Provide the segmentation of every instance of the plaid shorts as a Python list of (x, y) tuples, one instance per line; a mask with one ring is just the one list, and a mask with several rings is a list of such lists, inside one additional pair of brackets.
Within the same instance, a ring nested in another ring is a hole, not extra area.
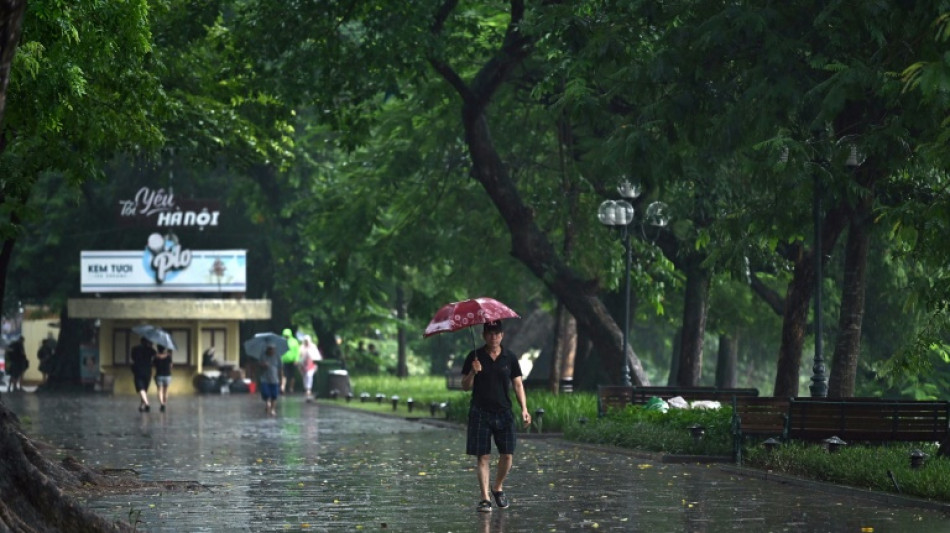
[(467, 455), (487, 455), (491, 453), (491, 439), (493, 438), (499, 454), (514, 454), (516, 439), (514, 417), (511, 410), (495, 413), (482, 410), (476, 407), (472, 406), (469, 413), (466, 451)]

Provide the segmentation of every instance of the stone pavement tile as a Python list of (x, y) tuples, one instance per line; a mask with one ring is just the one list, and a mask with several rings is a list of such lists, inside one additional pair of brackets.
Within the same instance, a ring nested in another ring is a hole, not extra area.
[(310, 405), (295, 397), (281, 402), (278, 417), (266, 417), (258, 397), (248, 395), (172, 397), (168, 413), (137, 413), (135, 397), (95, 395), (63, 396), (30, 394), (2, 400), (23, 418), (28, 433), (62, 448), (83, 461), (100, 468), (130, 468), (149, 480), (193, 480), (204, 489), (180, 492), (151, 489), (140, 494), (102, 495), (83, 503), (108, 518), (138, 520), (142, 531), (378, 531), (425, 532), (698, 531), (950, 531), (946, 515), (931, 510), (895, 507), (842, 494), (821, 493), (722, 471), (717, 465), (667, 464), (632, 454), (593, 449), (556, 439), (522, 439), (506, 487), (512, 507), (490, 513), (475, 513), (477, 490), (472, 458), (464, 455), (464, 432), (453, 426), (439, 427), (337, 407), (327, 400)]

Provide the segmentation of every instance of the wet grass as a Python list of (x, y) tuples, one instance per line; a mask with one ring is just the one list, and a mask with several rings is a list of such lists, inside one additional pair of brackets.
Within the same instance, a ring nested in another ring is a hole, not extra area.
[[(400, 378), (392, 376), (361, 376), (350, 378), (354, 396), (349, 405), (364, 409), (407, 416), (422, 416), (430, 414), (430, 406), (434, 403), (439, 407), (435, 416), (459, 423), (466, 421), (471, 396), (470, 392), (446, 389), (445, 378), (435, 376)], [(534, 422), (526, 431), (550, 433), (561, 433), (566, 426), (596, 413), (596, 397), (591, 394), (565, 394), (555, 395), (547, 391), (529, 390), (527, 394), (528, 406)], [(413, 413), (409, 412), (406, 402), (411, 397), (414, 403)], [(398, 396), (396, 411), (392, 407), (392, 396)], [(512, 402), (516, 412), (519, 416), (517, 401), (513, 397)], [(368, 395), (365, 401), (360, 402), (360, 396), (364, 393)], [(538, 416), (539, 409), (543, 410), (543, 415)]]
[[(884, 445), (856, 445), (846, 446), (830, 454), (823, 445), (795, 442), (788, 442), (769, 452), (760, 447), (750, 449), (744, 463), (751, 467), (876, 491), (893, 492), (950, 503), (950, 460), (937, 456), (937, 445), (933, 443), (895, 443)], [(927, 455), (923, 464), (916, 468), (911, 466), (911, 452), (922, 451)]]
[[(406, 378), (384, 375), (376, 376), (355, 376), (351, 378), (351, 386), (354, 397), (347, 405), (376, 412), (395, 414), (403, 416), (431, 416), (431, 405), (437, 406), (436, 417), (445, 418), (446, 407), (463, 404), (468, 405), (469, 392), (448, 390), (445, 385), (445, 378), (437, 376), (415, 376)], [(410, 413), (408, 399), (413, 399), (413, 407)], [(395, 411), (393, 407), (393, 396), (397, 397)]]
[[(535, 420), (529, 432), (562, 433), (567, 440), (622, 447), (666, 454), (732, 456), (731, 409), (727, 406), (717, 410), (674, 410), (664, 413), (634, 406), (598, 419), (596, 412), (596, 394), (586, 392), (555, 395), (547, 391), (529, 390), (527, 394), (529, 409)], [(876, 491), (898, 493), (950, 503), (950, 459), (937, 456), (937, 445), (933, 443), (876, 445), (849, 445), (832, 454), (823, 445), (797, 442), (783, 443), (769, 453), (762, 445), (761, 440), (748, 440), (743, 447), (743, 466)], [(434, 416), (463, 424), (467, 417), (470, 393), (445, 389), (445, 377), (413, 377), (402, 379), (390, 376), (353, 377), (353, 389), (356, 397), (350, 405), (370, 410), (392, 413), (391, 396), (399, 396), (396, 413), (405, 416), (429, 416), (430, 403), (441, 406)], [(917, 449), (926, 454), (924, 464), (916, 469), (911, 466), (910, 454)], [(705, 429), (701, 439), (695, 438), (689, 429), (697, 424)], [(405, 402), (411, 396), (417, 404), (411, 415)], [(370, 394), (370, 402), (359, 403), (360, 392)], [(385, 398), (380, 404), (375, 402), (376, 393)], [(545, 413), (539, 418), (537, 410), (542, 408)]]
[[(784, 442), (769, 452), (762, 444), (762, 439), (751, 439), (743, 444), (743, 466), (810, 479), (877, 491), (896, 493), (950, 503), (950, 459), (937, 456), (937, 443), (850, 444), (831, 454), (823, 443)], [(731, 407), (715, 410), (673, 410), (665, 414), (638, 406), (632, 406), (584, 424), (574, 424), (565, 429), (565, 438), (581, 442), (602, 444), (669, 454), (732, 456)], [(697, 441), (690, 437), (688, 427), (698, 423), (706, 428), (703, 438)], [(927, 454), (923, 465), (917, 468), (911, 466), (911, 454), (915, 449)]]

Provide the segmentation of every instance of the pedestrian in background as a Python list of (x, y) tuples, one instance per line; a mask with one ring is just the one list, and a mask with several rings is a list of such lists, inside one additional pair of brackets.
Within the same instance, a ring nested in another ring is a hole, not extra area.
[[(508, 508), (509, 501), (504, 491), (504, 481), (511, 468), (516, 443), (515, 424), (509, 390), (513, 389), (521, 409), (521, 418), (525, 426), (531, 424), (531, 417), (527, 406), (520, 365), (514, 353), (502, 347), (503, 327), (500, 320), (484, 324), (482, 334), (485, 345), (469, 353), (462, 367), (462, 389), (472, 391), (468, 421), (466, 453), (477, 457), (476, 471), (481, 497), (476, 509), (481, 512), (491, 512), (493, 496), (498, 508)], [(494, 482), (490, 480), (491, 443), (494, 439), (499, 455)]]
[(322, 356), (317, 345), (312, 340), (311, 335), (304, 335), (303, 339), (299, 348), (299, 364), (305, 390), (306, 400), (308, 403), (313, 401), (312, 393), (314, 376), (318, 367), (317, 361), (322, 360)]
[(155, 381), (158, 392), (161, 412), (166, 412), (168, 393), (172, 378), (171, 373), (173, 364), (172, 355), (172, 351), (161, 345), (156, 345), (157, 351), (154, 359), (155, 375)]
[(24, 338), (21, 336), (11, 343), (5, 350), (6, 368), (10, 378), (8, 385), (8, 392), (13, 391), (22, 391), (22, 377), (29, 365), (24, 346)]
[(259, 385), (261, 396), (265, 403), (265, 412), (271, 416), (275, 416), (280, 384), (281, 382), (281, 372), (283, 364), (280, 356), (276, 355), (275, 345), (268, 345), (265, 350), (264, 354), (259, 361), (259, 365), (261, 369), (259, 380)]
[(52, 367), (56, 341), (51, 336), (44, 339), (43, 340), (37, 354), (37, 358), (39, 362), (39, 366), (38, 368), (42, 375), (42, 381), (44, 385), (48, 381), (48, 377)]
[(289, 350), (280, 357), (283, 364), (283, 370), (280, 385), (280, 392), (283, 394), (289, 394), (293, 392), (295, 379), (299, 357), (299, 341), (295, 338), (291, 329), (285, 328), (281, 334), (287, 341)]
[(135, 346), (131, 351), (131, 368), (135, 389), (139, 396), (141, 401), (139, 408), (139, 412), (146, 412), (150, 411), (150, 407), (147, 393), (151, 379), (153, 362), (156, 352), (150, 341), (143, 337), (139, 345)]

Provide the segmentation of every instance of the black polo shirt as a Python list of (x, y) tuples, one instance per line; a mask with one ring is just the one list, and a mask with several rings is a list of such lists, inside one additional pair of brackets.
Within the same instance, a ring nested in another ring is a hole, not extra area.
[(462, 374), (465, 375), (471, 372), (473, 359), (477, 356), (482, 366), (482, 370), (475, 375), (472, 392), (472, 405), (489, 412), (503, 412), (512, 408), (510, 394), (512, 379), (523, 376), (518, 360), (513, 353), (502, 346), (501, 354), (494, 361), (488, 354), (484, 346), (469, 353), (462, 367)]

